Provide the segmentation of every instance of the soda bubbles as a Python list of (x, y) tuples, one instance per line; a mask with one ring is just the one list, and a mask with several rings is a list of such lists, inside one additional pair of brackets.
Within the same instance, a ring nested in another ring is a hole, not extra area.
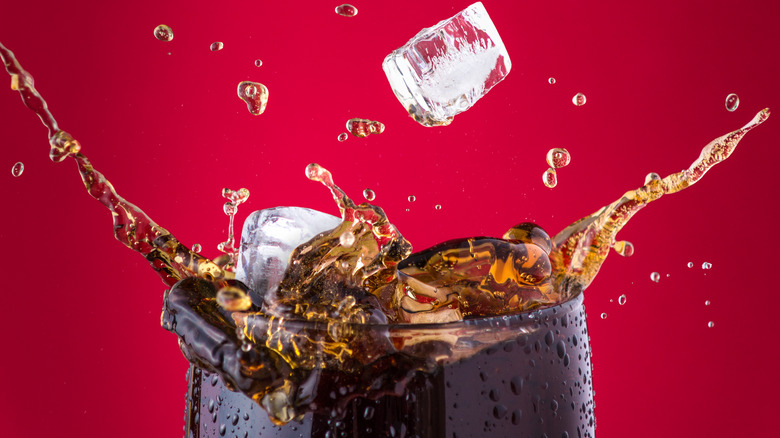
[(222, 42), (215, 42), (210, 45), (210, 50), (215, 52), (218, 51), (222, 50), (224, 45), (223, 44)]
[(154, 30), (154, 35), (157, 40), (169, 42), (172, 41), (173, 37), (174, 37), (172, 29), (168, 25), (162, 24), (157, 26)]
[(356, 7), (352, 5), (348, 4), (343, 4), (335, 7), (335, 12), (339, 15), (346, 17), (353, 17), (357, 15), (358, 11)]
[(250, 113), (254, 115), (259, 115), (264, 112), (267, 104), (268, 96), (268, 89), (262, 84), (249, 81), (241, 81), (237, 87), (237, 94), (239, 98), (245, 102)]
[(17, 162), (12, 166), (11, 173), (14, 177), (18, 177), (21, 176), (24, 170), (24, 164), (21, 162)]
[(553, 148), (548, 151), (546, 156), (546, 160), (549, 166), (556, 169), (564, 167), (568, 165), (571, 160), (571, 156), (566, 149), (562, 148)]
[(557, 174), (554, 168), (550, 167), (543, 174), (543, 182), (546, 187), (550, 188), (554, 188), (557, 184)]
[(572, 97), (572, 103), (576, 106), (581, 106), (585, 105), (586, 101), (586, 96), (582, 93), (578, 93)]
[(348, 138), (348, 134), (346, 133), (340, 133), (337, 138), (339, 142), (343, 142), (347, 140)]
[(658, 283), (660, 279), (660, 275), (658, 272), (655, 272), (651, 273), (650, 277), (652, 281)]
[(363, 194), (364, 198), (369, 202), (374, 200), (376, 196), (374, 191), (372, 189), (366, 188), (365, 190), (364, 188)]

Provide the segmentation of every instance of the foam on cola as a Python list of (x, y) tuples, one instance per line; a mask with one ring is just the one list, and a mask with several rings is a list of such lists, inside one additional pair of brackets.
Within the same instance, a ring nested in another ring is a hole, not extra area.
[[(435, 373), (438, 367), (478, 355), (485, 349), (518, 335), (510, 329), (492, 331), (488, 339), (463, 330), (464, 318), (517, 314), (568, 302), (590, 285), (614, 245), (620, 253), (626, 245), (616, 245), (615, 236), (634, 214), (650, 202), (695, 184), (710, 168), (728, 157), (746, 133), (768, 119), (768, 108), (758, 113), (746, 126), (711, 141), (689, 168), (663, 178), (648, 178), (644, 185), (550, 237), (536, 225), (523, 223), (510, 229), (501, 239), (481, 237), (446, 242), (416, 254), (380, 208), (367, 203), (355, 204), (334, 184), (331, 174), (317, 164), (307, 167), (307, 176), (329, 188), (341, 212), (341, 224), (300, 245), (291, 256), (291, 264), (277, 290), (251, 292), (223, 263), (210, 260), (182, 245), (170, 232), (155, 223), (141, 209), (122, 198), (82, 152), (80, 143), (59, 127), (35, 88), (32, 76), (22, 69), (10, 51), (0, 44), (0, 55), (16, 89), (49, 130), (50, 157), (57, 162), (73, 157), (88, 192), (112, 211), (115, 237), (126, 246), (143, 255), (171, 289), (165, 295), (162, 326), (179, 336), (182, 352), (197, 367), (219, 374), (228, 387), (242, 392), (264, 408), (275, 423), (282, 424), (323, 409), (344, 409), (350, 401), (361, 397), (371, 399), (400, 394), (418, 372)], [(315, 384), (324, 377), (349, 382), (338, 399), (329, 399)], [(449, 323), (422, 326), (421, 331), (394, 331), (388, 323)], [(387, 329), (363, 330), (370, 322)], [(555, 347), (564, 361), (566, 350)], [(556, 345), (554, 335), (547, 346)]]

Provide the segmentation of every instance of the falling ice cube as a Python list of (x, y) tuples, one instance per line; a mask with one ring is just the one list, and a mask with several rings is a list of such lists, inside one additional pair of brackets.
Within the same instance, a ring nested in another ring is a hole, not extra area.
[(396, 96), (412, 117), (424, 126), (448, 125), (456, 115), (467, 110), (493, 87), (505, 78), (511, 68), (511, 61), (498, 33), (482, 3), (473, 4), (453, 17), (421, 31), (407, 43), (387, 56), (383, 63), (383, 68)]
[(289, 257), (295, 248), (320, 233), (337, 227), (341, 222), (340, 218), (310, 209), (295, 207), (278, 207), (253, 212), (246, 220), (242, 232), (238, 266), (236, 272), (236, 278), (251, 288), (250, 296), (253, 302), (258, 303), (272, 299), (284, 275), (289, 263)]

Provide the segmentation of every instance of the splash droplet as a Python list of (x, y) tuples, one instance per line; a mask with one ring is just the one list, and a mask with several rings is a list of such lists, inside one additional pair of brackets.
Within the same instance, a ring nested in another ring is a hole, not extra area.
[(254, 65), (257, 67), (261, 67), (263, 65), (263, 61), (259, 59), (257, 59), (254, 61)]
[(154, 37), (161, 41), (171, 41), (174, 37), (172, 29), (168, 25), (162, 24), (157, 26), (154, 30)]
[(546, 156), (546, 160), (549, 166), (556, 169), (564, 167), (568, 165), (571, 160), (571, 156), (566, 149), (562, 148), (553, 148), (548, 151)]
[(705, 306), (709, 306), (711, 305), (711, 301), (709, 300), (705, 300)]
[(353, 118), (346, 121), (346, 130), (356, 137), (363, 138), (371, 134), (380, 134), (384, 131), (385, 127), (383, 123), (376, 121), (365, 119)]
[(644, 182), (644, 185), (646, 185), (653, 181), (660, 180), (661, 180), (661, 178), (659, 174), (654, 172), (651, 172), (646, 175)]
[(416, 199), (417, 198), (413, 195), (409, 195), (408, 197), (408, 201), (410, 202), (414, 202)]
[(17, 162), (12, 166), (11, 173), (14, 177), (18, 177), (21, 176), (24, 170), (24, 164), (21, 162)]
[(19, 89), (19, 75), (17, 74), (11, 74), (11, 82), (10, 86), (11, 90), (18, 91)]
[(652, 272), (650, 276), (651, 280), (657, 283), (660, 279), (660, 274), (657, 272)]
[(625, 294), (622, 294), (618, 299), (619, 306), (620, 305), (624, 305), (626, 302), (627, 298)]
[(342, 133), (337, 136), (338, 141), (343, 142), (347, 140), (348, 138), (348, 134), (346, 133)]
[(222, 50), (224, 46), (222, 42), (213, 42), (210, 46), (210, 50), (213, 51), (218, 51)]
[(364, 198), (368, 201), (372, 201), (374, 200), (376, 196), (374, 191), (368, 188), (366, 188), (365, 190), (364, 188), (363, 194)]
[(196, 253), (200, 253), (202, 249), (202, 247), (200, 244), (196, 243), (192, 245), (192, 251)]
[(734, 111), (738, 108), (739, 104), (739, 98), (737, 94), (733, 93), (731, 93), (726, 97), (725, 104), (726, 109), (730, 112)]
[(601, 313), (601, 319), (606, 319), (607, 317), (607, 313)]
[(707, 269), (711, 269), (712, 265), (712, 264), (708, 262), (704, 262), (702, 265), (702, 269), (707, 270)]
[(708, 327), (710, 328), (714, 327), (714, 321), (709, 321), (708, 323)]
[(631, 242), (625, 241), (619, 241), (614, 244), (613, 248), (616, 252), (622, 256), (627, 257), (631, 257), (634, 253), (634, 246)]
[(687, 265), (688, 268), (692, 268), (694, 267), (694, 263), (692, 262), (688, 262)]
[(347, 17), (353, 17), (357, 15), (358, 11), (356, 7), (352, 5), (348, 4), (343, 4), (335, 7), (335, 12), (339, 15)]
[(436, 206), (435, 204), (435, 209), (437, 210), (441, 210), (442, 208), (441, 204), (437, 204)]
[(548, 83), (552, 85), (556, 83), (556, 79), (554, 77), (550, 77), (548, 80)]
[(240, 99), (246, 102), (249, 112), (254, 115), (260, 115), (265, 111), (269, 94), (267, 89), (263, 84), (247, 81), (243, 81), (238, 84), (237, 90), (237, 94)]
[(586, 102), (586, 96), (582, 93), (577, 93), (577, 94), (573, 96), (572, 101), (575, 106), (583, 106)]
[(554, 168), (548, 168), (543, 174), (543, 182), (545, 186), (549, 188), (553, 188), (557, 186), (557, 174)]
[(340, 235), (339, 240), (340, 245), (344, 247), (350, 247), (354, 244), (355, 240), (355, 236), (353, 235), (351, 231), (347, 230)]

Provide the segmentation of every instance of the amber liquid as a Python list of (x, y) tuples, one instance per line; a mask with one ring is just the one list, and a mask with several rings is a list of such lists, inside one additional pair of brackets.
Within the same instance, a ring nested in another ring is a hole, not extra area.
[[(342, 408), (335, 407), (349, 386), (360, 380), (356, 375), (334, 370), (323, 370), (315, 380), (317, 400), (323, 400), (322, 406), (306, 413), (302, 419), (279, 426), (271, 422), (267, 413), (250, 398), (227, 389), (219, 376), (191, 366), (188, 374), (189, 386), (185, 416), (186, 437), (277, 437), (282, 438), (393, 437), (444, 438), (494, 436), (594, 437), (595, 425), (590, 353), (582, 295), (566, 303), (539, 311), (510, 316), (512, 320), (496, 317), (473, 321), (491, 326), (516, 324), (517, 336), (494, 345), (466, 359), (438, 367), (431, 373), (417, 372), (413, 374), (400, 395), (386, 395), (373, 398), (354, 397)], [(392, 369), (386, 371), (388, 379), (397, 379)]]

